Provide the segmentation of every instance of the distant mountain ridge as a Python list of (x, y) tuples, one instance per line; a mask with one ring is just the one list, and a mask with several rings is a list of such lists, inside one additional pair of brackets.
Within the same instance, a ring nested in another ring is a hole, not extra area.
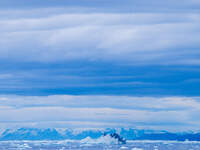
[(200, 133), (184, 132), (186, 133), (173, 133), (165, 131), (144, 130), (133, 129), (129, 128), (129, 129), (122, 128), (116, 129), (118, 128), (94, 129), (71, 129), (65, 128), (67, 129), (51, 128), (44, 129), (34, 128), (21, 128), (17, 129), (6, 129), (0, 132), (0, 141), (13, 140), (67, 140), (65, 139), (74, 140), (81, 140), (85, 138), (89, 137), (92, 139), (97, 139), (106, 134), (111, 134), (116, 133), (122, 137), (128, 140), (170, 140), (183, 141), (187, 140), (192, 141), (200, 141)]

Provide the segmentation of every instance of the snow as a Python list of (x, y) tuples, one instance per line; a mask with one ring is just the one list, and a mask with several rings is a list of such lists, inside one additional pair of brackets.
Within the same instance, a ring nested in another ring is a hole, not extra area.
[(102, 131), (103, 133), (104, 129), (100, 128), (76, 128), (72, 130), (71, 130), (73, 135), (77, 135), (82, 133), (86, 131), (91, 131), (95, 132)]
[(118, 144), (118, 140), (110, 137), (111, 136), (107, 135), (105, 136), (101, 136), (101, 137), (97, 139), (93, 139), (89, 137), (86, 138), (80, 141), (81, 143), (94, 144)]
[(130, 150), (142, 150), (144, 149), (138, 148), (133, 148)]
[(128, 147), (123, 146), (121, 147), (119, 148), (121, 149), (128, 149)]

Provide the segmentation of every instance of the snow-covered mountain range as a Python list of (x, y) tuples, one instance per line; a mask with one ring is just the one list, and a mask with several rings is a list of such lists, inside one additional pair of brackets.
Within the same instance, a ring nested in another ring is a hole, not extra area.
[(110, 134), (115, 133), (119, 134), (122, 137), (128, 140), (172, 140), (183, 141), (187, 140), (192, 141), (200, 141), (200, 133), (184, 132), (186, 133), (172, 133), (165, 131), (144, 130), (132, 129), (128, 129), (122, 128), (118, 129), (114, 128), (98, 129), (97, 128), (93, 129), (79, 129), (72, 129), (49, 128), (45, 129), (33, 128), (21, 128), (17, 129), (7, 129), (1, 130), (0, 135), (0, 139), (1, 141), (8, 140), (67, 140), (65, 139), (74, 140), (82, 140), (86, 138), (97, 139), (101, 137), (106, 134)]

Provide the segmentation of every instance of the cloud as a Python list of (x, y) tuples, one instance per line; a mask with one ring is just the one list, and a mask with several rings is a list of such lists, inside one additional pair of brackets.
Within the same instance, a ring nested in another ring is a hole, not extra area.
[(84, 9), (88, 10), (86, 9), (89, 9), (93, 11), (114, 12), (163, 12), (167, 13), (168, 12), (198, 12), (199, 8), (199, 4), (198, 0), (180, 0), (172, 1), (174, 0), (169, 0), (162, 2), (155, 0), (148, 1), (142, 0), (128, 0), (124, 2), (122, 2), (119, 0), (112, 0), (108, 1), (104, 0), (93, 0), (95, 1), (86, 0), (82, 1), (82, 0), (73, 1), (73, 0), (64, 1), (50, 0), (43, 1), (35, 0), (30, 2), (32, 3), (25, 1), (27, 0), (21, 0), (16, 2), (15, 0), (6, 0), (8, 1), (4, 1), (0, 2), (0, 8), (3, 9), (7, 8), (8, 9), (14, 9), (19, 8), (23, 9), (25, 8), (30, 10), (31, 8), (52, 7), (59, 7), (68, 6), (66, 11), (74, 11), (69, 8), (72, 7), (82, 7), (75, 10), (76, 12), (85, 11)]
[(88, 108), (113, 108), (128, 109), (145, 110), (158, 111), (179, 110), (196, 109), (200, 106), (197, 100), (199, 99), (198, 97), (194, 98), (186, 97), (165, 97), (161, 98), (147, 97), (142, 97), (120, 96), (83, 96), (61, 95), (53, 95), (51, 96), (7, 96), (1, 97), (2, 101), (1, 102), (1, 106), (9, 106), (18, 108), (33, 107), (50, 107), (54, 106), (59, 107), (72, 107), (79, 108), (83, 107)]
[[(197, 80), (198, 79), (200, 62), (198, 57), (200, 53), (200, 25), (199, 14), (196, 10), (199, 6), (197, 0), (180, 2), (169, 1), (163, 2), (153, 0), (148, 2), (140, 1), (130, 1), (122, 6), (120, 1), (121, 8), (111, 9), (111, 6), (103, 7), (94, 5), (86, 7), (89, 3), (79, 7), (56, 7), (7, 10), (0, 9), (0, 62), (1, 66), (0, 85), (1, 93), (32, 95), (44, 94), (50, 96), (26, 96), (0, 95), (0, 126), (9, 126), (58, 127), (63, 126), (80, 127), (85, 126), (94, 127), (136, 127), (179, 130), (183, 129), (197, 129), (200, 121), (197, 115), (200, 111), (199, 97), (192, 97), (191, 95), (199, 95)], [(110, 96), (105, 95), (114, 93), (116, 95), (156, 95), (156, 97)], [(79, 96), (65, 95), (51, 95), (67, 93), (74, 94), (79, 94)], [(135, 8), (135, 12), (128, 9), (128, 4)], [(80, 94), (94, 94), (99, 93), (104, 95), (82, 95)], [(175, 97), (165, 96), (168, 95), (180, 95)], [(190, 95), (189, 98), (182, 95)], [(157, 96), (165, 95), (163, 98)], [(152, 67), (155, 65), (160, 67)]]
[(199, 27), (200, 23), (198, 19), (200, 14), (196, 13), (187, 13), (183, 14), (177, 13), (172, 14), (156, 13), (75, 13), (65, 13), (46, 16), (34, 18), (17, 18), (3, 19), (0, 21), (1, 29), (0, 28), (1, 36), (0, 41), (1, 47), (0, 54), (0, 58), (7, 61), (12, 60), (12, 61), (29, 62), (60, 62), (72, 60), (81, 60), (98, 61), (100, 60), (105, 62), (112, 61), (124, 64), (168, 64), (194, 64), (198, 66), (199, 62), (195, 55), (199, 54), (198, 49), (200, 48)]
[[(12, 125), (17, 124), (23, 126), (27, 124), (34, 123), (37, 128), (40, 123), (47, 125), (46, 127), (58, 127), (69, 122), (73, 122), (73, 126), (77, 126), (81, 127), (81, 123), (86, 124), (90, 128), (89, 121), (92, 127), (93, 122), (96, 127), (100, 127), (108, 125), (115, 127), (119, 126), (124, 127), (138, 127), (142, 126), (146, 128), (152, 127), (153, 128), (168, 129), (172, 128), (175, 130), (180, 130), (174, 126), (178, 125), (182, 125), (184, 129), (187, 124), (191, 129), (196, 129), (196, 127), (200, 121), (195, 115), (200, 109), (199, 97), (165, 97), (161, 98), (151, 97), (140, 97), (118, 96), (83, 96), (61, 95), (53, 95), (51, 96), (2, 96), (0, 99), (1, 103), (0, 104), (0, 121), (2, 126), (7, 123)], [(52, 122), (55, 122), (53, 126), (52, 126)], [(164, 126), (167, 124), (168, 128)]]

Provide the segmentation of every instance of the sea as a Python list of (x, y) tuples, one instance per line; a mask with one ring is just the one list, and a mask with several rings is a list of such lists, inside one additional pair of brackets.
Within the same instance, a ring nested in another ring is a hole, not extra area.
[(91, 141), (87, 140), (83, 141), (61, 140), (63, 141), (0, 141), (0, 150), (200, 150), (200, 142), (196, 142), (186, 141), (182, 142), (174, 141), (129, 141), (125, 144), (109, 143), (107, 140), (107, 143), (103, 142), (98, 143), (97, 141)]

